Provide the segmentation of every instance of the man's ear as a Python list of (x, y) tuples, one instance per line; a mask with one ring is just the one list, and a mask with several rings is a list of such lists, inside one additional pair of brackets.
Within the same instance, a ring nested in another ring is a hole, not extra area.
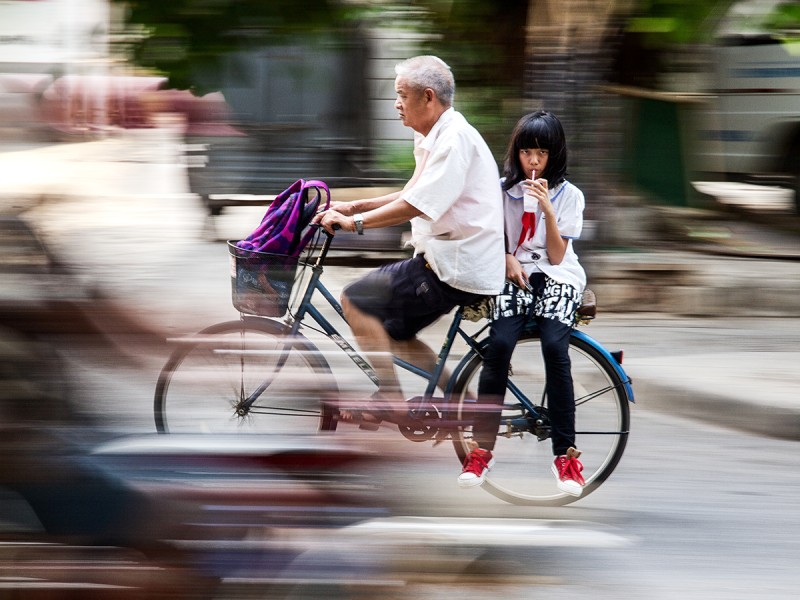
[(426, 102), (432, 102), (436, 97), (436, 95), (434, 91), (430, 88), (426, 88), (423, 92)]

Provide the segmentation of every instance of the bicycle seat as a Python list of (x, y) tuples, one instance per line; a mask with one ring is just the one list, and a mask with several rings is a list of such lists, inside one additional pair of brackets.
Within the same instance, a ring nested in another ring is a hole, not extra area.
[(587, 288), (583, 291), (581, 305), (576, 312), (576, 318), (578, 322), (584, 324), (595, 318), (597, 311), (596, 294), (591, 290)]
[(477, 322), (489, 318), (493, 310), (494, 304), (494, 297), (486, 297), (471, 305), (466, 305), (459, 307), (463, 318), (470, 321)]

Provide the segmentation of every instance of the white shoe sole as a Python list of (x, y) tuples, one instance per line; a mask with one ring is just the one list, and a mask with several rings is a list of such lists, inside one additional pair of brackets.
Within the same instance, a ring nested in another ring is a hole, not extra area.
[(578, 497), (582, 495), (583, 487), (576, 483), (571, 483), (563, 482), (560, 478), (555, 464), (551, 464), (551, 470), (556, 479), (557, 487), (563, 492), (575, 497)]
[(464, 479), (458, 478), (458, 485), (462, 488), (468, 488), (475, 487), (479, 486), (483, 484), (485, 480), (485, 476), (494, 464), (495, 460), (493, 457), (489, 462), (487, 466), (483, 471), (480, 477), (469, 479)]

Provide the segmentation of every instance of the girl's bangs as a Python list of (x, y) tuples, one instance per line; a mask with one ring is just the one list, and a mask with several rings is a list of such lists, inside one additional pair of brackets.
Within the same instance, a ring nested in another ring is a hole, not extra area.
[(532, 149), (555, 150), (554, 136), (545, 120), (541, 119), (532, 119), (524, 124), (517, 138), (517, 149)]

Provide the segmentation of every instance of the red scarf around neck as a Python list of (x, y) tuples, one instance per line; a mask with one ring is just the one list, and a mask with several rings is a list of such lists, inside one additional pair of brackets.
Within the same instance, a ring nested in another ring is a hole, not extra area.
[(522, 219), (522, 229), (514, 253), (518, 250), (522, 243), (533, 237), (536, 225), (536, 215), (532, 212), (523, 212)]
[[(536, 226), (536, 217), (534, 212), (523, 212), (522, 219), (522, 229), (514, 254), (525, 241), (533, 237)], [(561, 187), (549, 201), (554, 204), (566, 187), (566, 185), (559, 184)]]

